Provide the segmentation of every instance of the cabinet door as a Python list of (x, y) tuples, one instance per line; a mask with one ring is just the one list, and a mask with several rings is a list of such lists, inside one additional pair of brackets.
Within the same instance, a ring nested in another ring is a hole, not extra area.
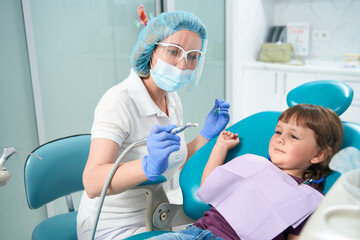
[(246, 79), (247, 83), (246, 89), (244, 92), (246, 104), (247, 105), (243, 108), (246, 109), (246, 115), (253, 114), (262, 111), (280, 111), (281, 109), (280, 105), (279, 90), (279, 85), (281, 84), (281, 80), (278, 73), (274, 71), (264, 70), (245, 70), (249, 72)]
[(318, 74), (318, 79), (325, 80), (335, 80), (342, 81), (346, 83), (350, 86), (351, 86), (354, 92), (353, 100), (351, 105), (341, 116), (341, 120), (346, 121), (355, 122), (360, 124), (360, 75), (348, 75), (328, 74)]
[(286, 101), (286, 97), (289, 91), (302, 84), (316, 79), (316, 75), (313, 73), (303, 73), (289, 72), (266, 70), (248, 70), (246, 72), (245, 77), (247, 85), (244, 92), (244, 100), (246, 104), (244, 108), (247, 115), (262, 111), (282, 111), (288, 108)]

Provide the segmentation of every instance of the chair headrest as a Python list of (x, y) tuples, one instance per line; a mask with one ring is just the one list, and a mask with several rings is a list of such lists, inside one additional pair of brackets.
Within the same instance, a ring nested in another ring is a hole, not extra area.
[(305, 83), (295, 88), (288, 93), (287, 98), (287, 103), (289, 107), (297, 104), (304, 103), (318, 105), (331, 109), (335, 112), (340, 116), (350, 106), (353, 99), (353, 90), (350, 86), (345, 83), (340, 81), (328, 80), (319, 80)]

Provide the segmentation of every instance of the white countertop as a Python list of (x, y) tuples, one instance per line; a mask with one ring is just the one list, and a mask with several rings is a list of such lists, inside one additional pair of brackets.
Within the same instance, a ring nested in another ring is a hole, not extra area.
[[(359, 75), (360, 78), (360, 64), (356, 67), (347, 67), (345, 62), (341, 61), (332, 60), (316, 59), (307, 59), (305, 65), (299, 66), (290, 65), (286, 64), (272, 63), (267, 63), (255, 61), (251, 62), (244, 62), (243, 64), (244, 68), (254, 69), (271, 70), (289, 71), (296, 72), (312, 72), (321, 73), (336, 74), (340, 74)], [(299, 63), (295, 61), (291, 63)]]

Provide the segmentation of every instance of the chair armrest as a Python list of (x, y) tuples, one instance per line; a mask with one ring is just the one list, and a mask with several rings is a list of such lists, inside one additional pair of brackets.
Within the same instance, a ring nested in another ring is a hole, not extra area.
[(162, 185), (163, 184), (152, 184), (148, 185), (140, 185), (134, 188), (136, 189), (140, 189), (144, 190), (147, 197), (147, 203), (146, 224), (146, 231), (159, 231), (160, 229), (155, 228), (153, 225), (153, 215), (156, 208), (162, 203), (169, 203), (167, 196)]
[(138, 186), (149, 185), (157, 184), (162, 183), (167, 181), (167, 179), (162, 175), (160, 175), (155, 181), (151, 181), (149, 180), (138, 185)]
[(196, 221), (186, 215), (183, 209), (183, 205), (174, 204), (170, 204), (167, 197), (162, 184), (153, 184), (149, 185), (140, 185), (135, 188), (144, 190), (148, 200), (147, 204), (146, 223), (146, 231), (171, 231), (171, 227), (176, 226), (192, 223)]
[(155, 210), (153, 217), (153, 223), (156, 228), (161, 229), (168, 229), (172, 227), (177, 226), (194, 223), (196, 220), (193, 219), (187, 216), (184, 211), (183, 206), (183, 205), (167, 203), (161, 203)]

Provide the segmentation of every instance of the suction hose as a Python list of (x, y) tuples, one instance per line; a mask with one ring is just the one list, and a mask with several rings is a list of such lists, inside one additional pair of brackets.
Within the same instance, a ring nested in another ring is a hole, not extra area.
[(119, 165), (122, 160), (127, 154), (130, 151), (135, 147), (137, 147), (145, 144), (147, 139), (146, 138), (141, 140), (140, 140), (133, 143), (126, 148), (114, 164), (108, 175), (102, 190), (99, 200), (95, 215), (95, 220), (92, 228), (91, 239), (94, 239), (98, 222), (103, 203), (105, 198), (108, 187)]

